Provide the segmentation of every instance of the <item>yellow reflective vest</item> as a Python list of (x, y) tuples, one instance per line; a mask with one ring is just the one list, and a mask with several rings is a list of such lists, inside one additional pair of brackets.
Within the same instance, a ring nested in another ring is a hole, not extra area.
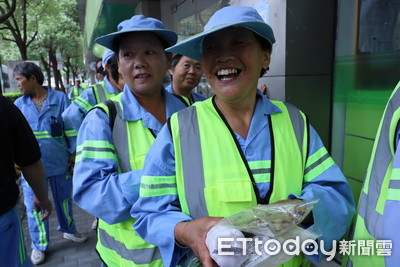
[[(133, 218), (127, 221), (110, 225), (99, 218), (98, 231), (98, 240), (96, 245), (96, 249), (104, 263), (110, 266), (163, 266), (160, 251), (157, 247), (146, 242), (134, 232), (133, 225), (136, 220)], [(122, 109), (121, 98), (122, 94), (112, 98), (117, 111), (112, 131), (113, 142), (118, 155), (119, 165), (119, 172), (122, 173), (143, 168), (145, 156), (153, 143), (155, 138), (149, 129), (143, 125), (141, 120), (135, 121), (126, 121), (122, 120)], [(109, 115), (109, 109), (104, 103), (96, 105), (105, 110)]]
[[(396, 87), (391, 96), (386, 107), (378, 129), (374, 144), (371, 158), (368, 166), (367, 173), (361, 193), (358, 206), (358, 210), (354, 232), (350, 234), (349, 239), (352, 240), (365, 242), (372, 241), (373, 245), (374, 255), (358, 255), (359, 251), (355, 250), (348, 260), (343, 262), (342, 266), (369, 267), (390, 267), (395, 265), (389, 263), (385, 263), (385, 257), (376, 255), (376, 240), (385, 240), (389, 238), (384, 234), (384, 220), (392, 220), (385, 213), (385, 206), (388, 201), (400, 201), (400, 168), (393, 168), (393, 164), (395, 151), (396, 130), (400, 117), (400, 81)], [(399, 244), (393, 244), (393, 249), (399, 249)], [(399, 261), (395, 264), (400, 266)]]
[[(304, 171), (308, 145), (308, 125), (305, 115), (299, 110), (293, 106), (279, 101), (271, 101), (283, 111), (269, 116), (272, 134), (273, 152), (272, 161), (266, 162), (259, 166), (250, 166), (250, 164), (257, 165), (257, 162), (247, 162), (229, 127), (219, 114), (214, 105), (213, 99), (209, 99), (198, 105), (194, 105), (173, 115), (170, 122), (171, 131), (175, 149), (177, 189), (182, 211), (195, 219), (207, 216), (227, 217), (247, 207), (255, 206), (262, 201), (257, 195), (256, 182), (270, 182), (272, 188), (267, 196), (266, 203), (270, 203), (287, 198), (291, 193), (300, 195), (302, 190)], [(309, 262), (303, 254), (293, 258), (281, 266), (287, 267), (309, 266)], [(269, 177), (270, 181), (259, 181), (256, 175), (260, 172), (268, 173), (262, 177)], [(251, 170), (257, 170), (254, 174)]]

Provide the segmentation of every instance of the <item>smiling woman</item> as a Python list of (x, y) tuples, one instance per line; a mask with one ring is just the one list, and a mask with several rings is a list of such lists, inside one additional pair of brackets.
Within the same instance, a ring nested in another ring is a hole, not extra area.
[(181, 99), (170, 94), (162, 86), (163, 80), (170, 63), (171, 55), (165, 52), (165, 48), (176, 43), (177, 37), (175, 32), (165, 29), (161, 21), (141, 15), (136, 15), (129, 19), (121, 22), (118, 26), (118, 31), (105, 36), (99, 37), (96, 41), (114, 51), (118, 56), (118, 68), (123, 77), (125, 84), (124, 91), (117, 96), (111, 98), (108, 102), (98, 105), (87, 114), (79, 130), (77, 151), (79, 155), (74, 173), (74, 199), (80, 207), (99, 218), (98, 231), (98, 242), (96, 248), (103, 262), (110, 266), (163, 266), (158, 247), (143, 241), (134, 231), (132, 227), (134, 221), (129, 214), (130, 206), (138, 199), (140, 177), (144, 159), (153, 142), (167, 120), (173, 113), (186, 107), (186, 102)]
[[(326, 245), (325, 249), (330, 249), (333, 240), (338, 240), (347, 230), (354, 212), (354, 201), (347, 181), (328, 153), (315, 130), (308, 122), (305, 115), (295, 107), (287, 103), (266, 99), (257, 88), (258, 79), (269, 66), (271, 49), (275, 39), (271, 27), (266, 24), (254, 8), (242, 6), (230, 6), (218, 10), (210, 19), (203, 32), (166, 49), (200, 61), (206, 77), (216, 96), (173, 114), (168, 125), (159, 134), (146, 158), (140, 188), (140, 196), (131, 209), (131, 216), (138, 219), (134, 226), (137, 232), (148, 242), (159, 246), (166, 266), (185, 265), (191, 257), (185, 247), (189, 247), (205, 267), (215, 265), (205, 244), (205, 238), (209, 229), (223, 217), (231, 215), (245, 208), (285, 200), (303, 199), (307, 200), (320, 199), (309, 218), (303, 222), (305, 228), (315, 222), (324, 234), (322, 238)], [(293, 267), (309, 263), (303, 254), (286, 262), (285, 266)], [(341, 209), (331, 209), (339, 205)], [(159, 238), (161, 232), (164, 238)]]

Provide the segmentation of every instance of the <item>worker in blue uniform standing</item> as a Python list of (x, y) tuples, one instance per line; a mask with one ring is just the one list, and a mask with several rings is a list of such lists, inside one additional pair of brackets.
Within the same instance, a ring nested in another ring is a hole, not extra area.
[[(94, 107), (95, 105), (105, 101), (118, 94), (123, 90), (124, 84), (123, 79), (118, 71), (117, 55), (111, 50), (107, 49), (104, 53), (101, 62), (104, 76), (102, 81), (100, 81), (82, 92), (62, 114), (65, 123), (78, 131), (82, 123), (84, 118), (90, 109)], [(91, 226), (93, 230), (97, 229), (98, 220), (95, 218)]]
[(68, 95), (70, 101), (74, 101), (83, 91), (84, 89), (82, 85), (81, 86), (81, 82), (78, 78), (78, 80), (75, 80), (75, 84), (71, 89)]
[(169, 70), (169, 73), (172, 79), (171, 83), (166, 89), (168, 92), (176, 94), (185, 96), (193, 103), (198, 101), (202, 101), (206, 99), (206, 97), (198, 93), (192, 91), (199, 83), (203, 74), (201, 63), (198, 61), (182, 55), (180, 54), (174, 54), (172, 58), (171, 66)]
[[(138, 219), (134, 226), (138, 234), (146, 241), (160, 247), (165, 266), (175, 266), (190, 248), (205, 267), (215, 265), (205, 244), (205, 237), (210, 228), (222, 218), (248, 207), (280, 201), (291, 201), (295, 199), (320, 200), (303, 223), (304, 228), (315, 223), (324, 234), (319, 238), (325, 242), (325, 249), (331, 250), (333, 240), (338, 240), (346, 233), (354, 213), (354, 202), (350, 188), (344, 176), (327, 151), (313, 127), (309, 125), (305, 115), (293, 105), (279, 101), (272, 101), (262, 95), (257, 88), (258, 79), (269, 67), (272, 45), (275, 41), (272, 29), (263, 20), (254, 8), (242, 6), (229, 6), (217, 11), (206, 25), (203, 32), (167, 49), (201, 61), (206, 78), (216, 95), (174, 114), (167, 125), (161, 131), (147, 155), (140, 186), (140, 196), (132, 208), (131, 216)], [(286, 262), (284, 266), (302, 266), (308, 262), (304, 255), (299, 255)]]
[(104, 54), (102, 59), (104, 67), (106, 74), (103, 81), (101, 81), (90, 87), (84, 90), (71, 104), (64, 112), (62, 115), (65, 122), (73, 127), (77, 132), (82, 124), (84, 118), (89, 110), (94, 106), (99, 103), (103, 102), (118, 94), (123, 90), (123, 79), (121, 79), (117, 76), (117, 80), (114, 79), (111, 70), (111, 61), (113, 61), (112, 65), (113, 64), (117, 66), (113, 68), (115, 68), (118, 73), (117, 61), (115, 53), (111, 50), (107, 50)]
[[(33, 131), (39, 143), (42, 155), (41, 159), (44, 165), (47, 179), (51, 187), (59, 224), (58, 230), (63, 232), (63, 238), (78, 242), (82, 242), (86, 240), (85, 236), (76, 231), (75, 223), (73, 219), (71, 194), (72, 190), (72, 181), (69, 171), (73, 164), (75, 156), (75, 151), (74, 151), (77, 133), (74, 129), (65, 127), (61, 114), (69, 106), (69, 101), (64, 93), (48, 88), (42, 86), (44, 79), (43, 73), (38, 66), (30, 62), (17, 64), (13, 71), (19, 88), (23, 95), (15, 101), (15, 105), (21, 110)], [(24, 179), (23, 181), (24, 201), (27, 211), (29, 229), (32, 241), (32, 252), (31, 259), (34, 264), (39, 264), (45, 260), (45, 252), (49, 245), (49, 224), (47, 220), (43, 222), (41, 220), (41, 215), (37, 213), (32, 203), (34, 195), (31, 188)]]
[(124, 91), (118, 95), (92, 109), (85, 118), (79, 131), (77, 143), (77, 155), (74, 173), (73, 193), (75, 202), (86, 211), (99, 218), (97, 250), (103, 262), (109, 266), (163, 266), (158, 248), (143, 241), (134, 231), (132, 227), (134, 221), (130, 216), (129, 210), (138, 197), (141, 171), (146, 154), (162, 127), (173, 113), (186, 107), (188, 103), (181, 98), (168, 93), (162, 86), (163, 80), (170, 65), (171, 55), (163, 50), (176, 43), (177, 37), (175, 32), (165, 29), (161, 21), (141, 15), (137, 15), (129, 19), (121, 22), (118, 26), (118, 31), (96, 39), (97, 43), (114, 50), (118, 57), (119, 70), (125, 82)]

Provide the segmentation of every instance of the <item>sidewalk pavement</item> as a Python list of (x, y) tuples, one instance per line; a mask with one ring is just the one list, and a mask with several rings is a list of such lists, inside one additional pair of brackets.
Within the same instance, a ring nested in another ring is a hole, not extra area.
[[(91, 227), (94, 217), (85, 211), (81, 209), (73, 202), (73, 213), (77, 231), (87, 236), (88, 239), (82, 243), (76, 243), (70, 240), (64, 239), (62, 233), (57, 231), (58, 221), (56, 211), (53, 204), (53, 211), (49, 219), (50, 221), (50, 245), (46, 253), (46, 259), (44, 263), (38, 266), (49, 267), (67, 267), (88, 266), (99, 267), (101, 266), (101, 262), (95, 250), (95, 246), (97, 241), (96, 231), (91, 229)], [(30, 257), (32, 249), (31, 248), (31, 240), (28, 229), (25, 207), (23, 203), (23, 195), (18, 202), (18, 207), (24, 234), (25, 245), (27, 252), (27, 257)], [(53, 203), (51, 191), (48, 195)]]
[[(81, 209), (73, 202), (73, 214), (77, 229), (80, 233), (84, 234), (89, 238), (83, 243), (75, 243), (62, 237), (62, 233), (57, 231), (58, 224), (56, 211), (53, 205), (53, 212), (50, 217), (50, 246), (46, 253), (46, 261), (38, 266), (49, 267), (69, 267), (86, 266), (99, 267), (101, 266), (101, 262), (95, 250), (95, 246), (97, 241), (96, 231), (91, 229), (91, 227), (94, 217), (85, 211)], [(25, 207), (23, 203), (23, 197), (21, 197), (18, 203), (18, 207), (21, 219), (22, 226), (24, 234), (25, 246), (27, 250), (27, 256), (30, 257), (31, 253), (31, 240), (29, 234), (26, 217)], [(319, 264), (312, 264), (312, 267), (341, 267), (337, 262), (332, 261), (330, 262), (322, 262)], [(50, 200), (53, 201), (51, 191), (49, 193)]]

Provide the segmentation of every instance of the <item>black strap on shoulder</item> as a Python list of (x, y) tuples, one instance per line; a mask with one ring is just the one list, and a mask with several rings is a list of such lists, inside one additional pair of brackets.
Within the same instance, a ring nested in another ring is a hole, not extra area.
[(254, 191), (256, 198), (258, 204), (267, 204), (266, 200), (262, 198), (261, 198), (259, 190), (257, 186), (253, 175), (251, 169), (249, 165), (242, 149), (232, 129), (228, 123), (225, 117), (219, 109), (215, 102), (215, 95), (212, 99), (212, 103), (215, 109), (225, 124), (229, 131), (231, 135), (233, 140), (235, 143), (239, 153), (245, 166), (250, 178)]
[(116, 109), (115, 104), (112, 100), (108, 100), (103, 103), (108, 107), (109, 113), (109, 124), (111, 129), (113, 129), (114, 123), (115, 123), (115, 119), (117, 114), (117, 110)]
[(98, 93), (95, 87), (95, 85), (92, 85), (91, 88), (95, 98), (96, 104), (100, 104), (98, 103), (97, 102), (98, 96), (97, 95)]
[(183, 103), (184, 103), (184, 104), (187, 108), (189, 105), (188, 104), (182, 96), (172, 93), (172, 95), (176, 97)]

